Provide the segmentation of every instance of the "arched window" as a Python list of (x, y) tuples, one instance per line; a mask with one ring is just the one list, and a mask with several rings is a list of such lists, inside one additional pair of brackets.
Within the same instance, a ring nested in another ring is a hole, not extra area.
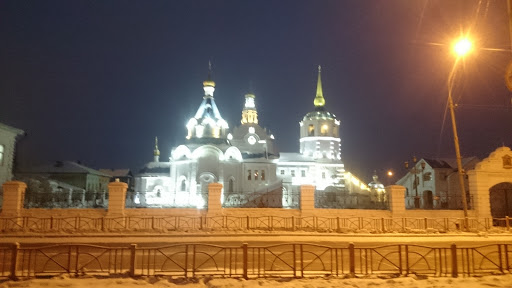
[(234, 179), (230, 179), (228, 185), (228, 191), (229, 193), (233, 193), (234, 187)]
[(180, 192), (181, 191), (186, 191), (186, 181), (184, 178), (181, 182)]
[(308, 136), (314, 136), (315, 131), (313, 123), (312, 125), (311, 123), (308, 127)]
[(0, 143), (0, 166), (3, 165), (4, 151), (4, 145), (1, 145)]

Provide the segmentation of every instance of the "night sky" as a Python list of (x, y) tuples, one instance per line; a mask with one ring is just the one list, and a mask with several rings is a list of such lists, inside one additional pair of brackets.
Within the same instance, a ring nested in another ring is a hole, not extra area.
[(256, 96), (260, 124), (273, 132), (281, 152), (299, 152), (299, 120), (312, 109), (316, 88), (317, 65), (322, 65), (322, 78), (327, 110), (335, 114), (341, 122), (342, 156), (346, 168), (368, 182), (374, 170), (383, 178), (386, 170), (394, 169), (399, 176), (404, 175), (403, 162), (413, 157), (454, 157), (450, 118), (444, 118), (447, 98), (447, 79), (455, 58), (449, 47), (451, 41), (462, 33), (471, 32), (477, 47), (460, 66), (455, 80), (454, 95), (462, 155), (484, 157), (501, 145), (512, 146), (512, 118), (511, 95), (504, 83), (504, 70), (511, 57), (506, 1), (435, 0), (269, 1), (38, 1), (2, 0), (0, 5), (0, 121), (28, 132), (18, 143), (18, 167), (63, 160), (77, 160), (94, 168), (137, 168), (152, 160), (154, 137), (158, 135), (162, 160), (168, 158), (172, 147), (183, 143), (186, 134), (185, 123), (194, 115), (203, 97), (202, 82), (207, 77), (208, 61), (213, 61), (213, 79), (216, 83), (215, 99), (221, 114), (232, 128), (240, 123), (244, 97), (251, 87)]

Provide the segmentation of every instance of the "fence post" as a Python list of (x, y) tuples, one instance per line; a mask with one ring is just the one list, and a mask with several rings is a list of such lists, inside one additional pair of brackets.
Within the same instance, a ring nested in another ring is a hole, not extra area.
[(136, 257), (136, 252), (137, 244), (131, 244), (130, 247), (131, 254), (130, 255), (130, 270), (129, 272), (131, 277), (134, 277), (135, 275)]
[(425, 216), (424, 221), (424, 227), (426, 231), (428, 228), (428, 220)]
[(12, 280), (17, 280), (16, 272), (17, 268), (18, 252), (20, 245), (17, 241), (15, 244), (14, 242), (11, 252), (11, 262), (10, 277), (8, 277)]
[(248, 216), (246, 216), (246, 224), (247, 230), (250, 230), (250, 217)]
[(293, 231), (297, 230), (295, 228), (295, 217), (293, 216), (291, 217), (292, 227), (292, 231)]
[(509, 216), (507, 216), (505, 217), (506, 223), (506, 228), (508, 232), (510, 230), (509, 217)]
[(243, 243), (242, 245), (243, 253), (243, 278), (247, 280), (248, 278), (248, 245), (247, 243)]
[(382, 216), (381, 221), (381, 230), (382, 232), (386, 232), (385, 225), (385, 220)]
[(338, 217), (336, 218), (337, 232), (340, 233), (341, 231), (340, 218)]
[(456, 245), (454, 242), (452, 245), (451, 243), (451, 247), (452, 265), (452, 277), (457, 278), (458, 276), (458, 269), (457, 254), (457, 250)]
[(349, 243), (349, 270), (351, 277), (354, 277), (355, 275), (355, 252), (354, 243)]
[[(502, 244), (498, 244), (498, 249), (499, 265), (499, 269), (502, 274), (503, 274), (503, 268), (502, 251)], [(506, 258), (509, 255), (505, 255)], [(505, 245), (507, 245), (506, 243)]]

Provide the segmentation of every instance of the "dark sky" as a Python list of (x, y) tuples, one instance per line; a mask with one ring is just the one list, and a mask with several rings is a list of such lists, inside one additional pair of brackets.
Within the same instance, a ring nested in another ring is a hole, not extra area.
[(185, 123), (194, 114), (202, 99), (202, 82), (207, 76), (208, 60), (213, 62), (213, 77), (217, 84), (215, 98), (221, 113), (231, 127), (239, 124), (244, 96), (251, 85), (257, 100), (260, 123), (272, 131), (282, 152), (299, 152), (299, 122), (306, 113), (313, 110), (317, 65), (321, 64), (326, 108), (341, 120), (342, 157), (347, 169), (369, 182), (374, 169), (383, 177), (384, 171), (391, 168), (403, 175), (402, 163), (414, 155), (421, 157), (454, 157), (450, 118), (442, 126), (447, 97), (447, 78), (455, 59), (447, 45), (461, 33), (469, 31), (477, 41), (477, 48), (459, 68), (454, 93), (462, 155), (484, 157), (501, 145), (512, 146), (512, 117), (511, 96), (504, 83), (504, 70), (511, 57), (506, 1), (432, 0), (301, 1), (297, 0), (263, 1), (34, 1), (0, 1), (0, 121), (26, 131), (28, 135), (18, 142), (18, 162), (21, 167), (57, 160), (79, 160), (93, 168), (136, 168), (151, 160), (154, 137), (158, 135), (163, 159), (169, 157), (171, 147), (183, 142), (185, 135)]

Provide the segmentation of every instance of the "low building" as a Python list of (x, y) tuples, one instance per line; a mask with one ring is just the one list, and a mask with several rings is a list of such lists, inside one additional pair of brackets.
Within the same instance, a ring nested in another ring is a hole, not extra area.
[[(405, 197), (406, 205), (406, 209), (462, 209), (462, 195), (460, 189), (456, 159), (431, 159), (423, 158), (416, 162), (413, 167), (409, 167), (409, 172), (396, 183), (407, 188)], [(468, 157), (462, 159), (462, 166), (464, 171), (468, 171), (474, 168), (476, 164), (480, 161), (477, 157)], [(464, 186), (466, 190), (467, 200), (471, 207), (471, 198), (469, 192), (468, 176), (464, 176)]]
[(13, 169), (15, 154), (16, 139), (20, 136), (24, 134), (24, 131), (4, 124), (0, 123), (0, 192), (1, 190), (1, 184), (11, 180), (13, 176)]

